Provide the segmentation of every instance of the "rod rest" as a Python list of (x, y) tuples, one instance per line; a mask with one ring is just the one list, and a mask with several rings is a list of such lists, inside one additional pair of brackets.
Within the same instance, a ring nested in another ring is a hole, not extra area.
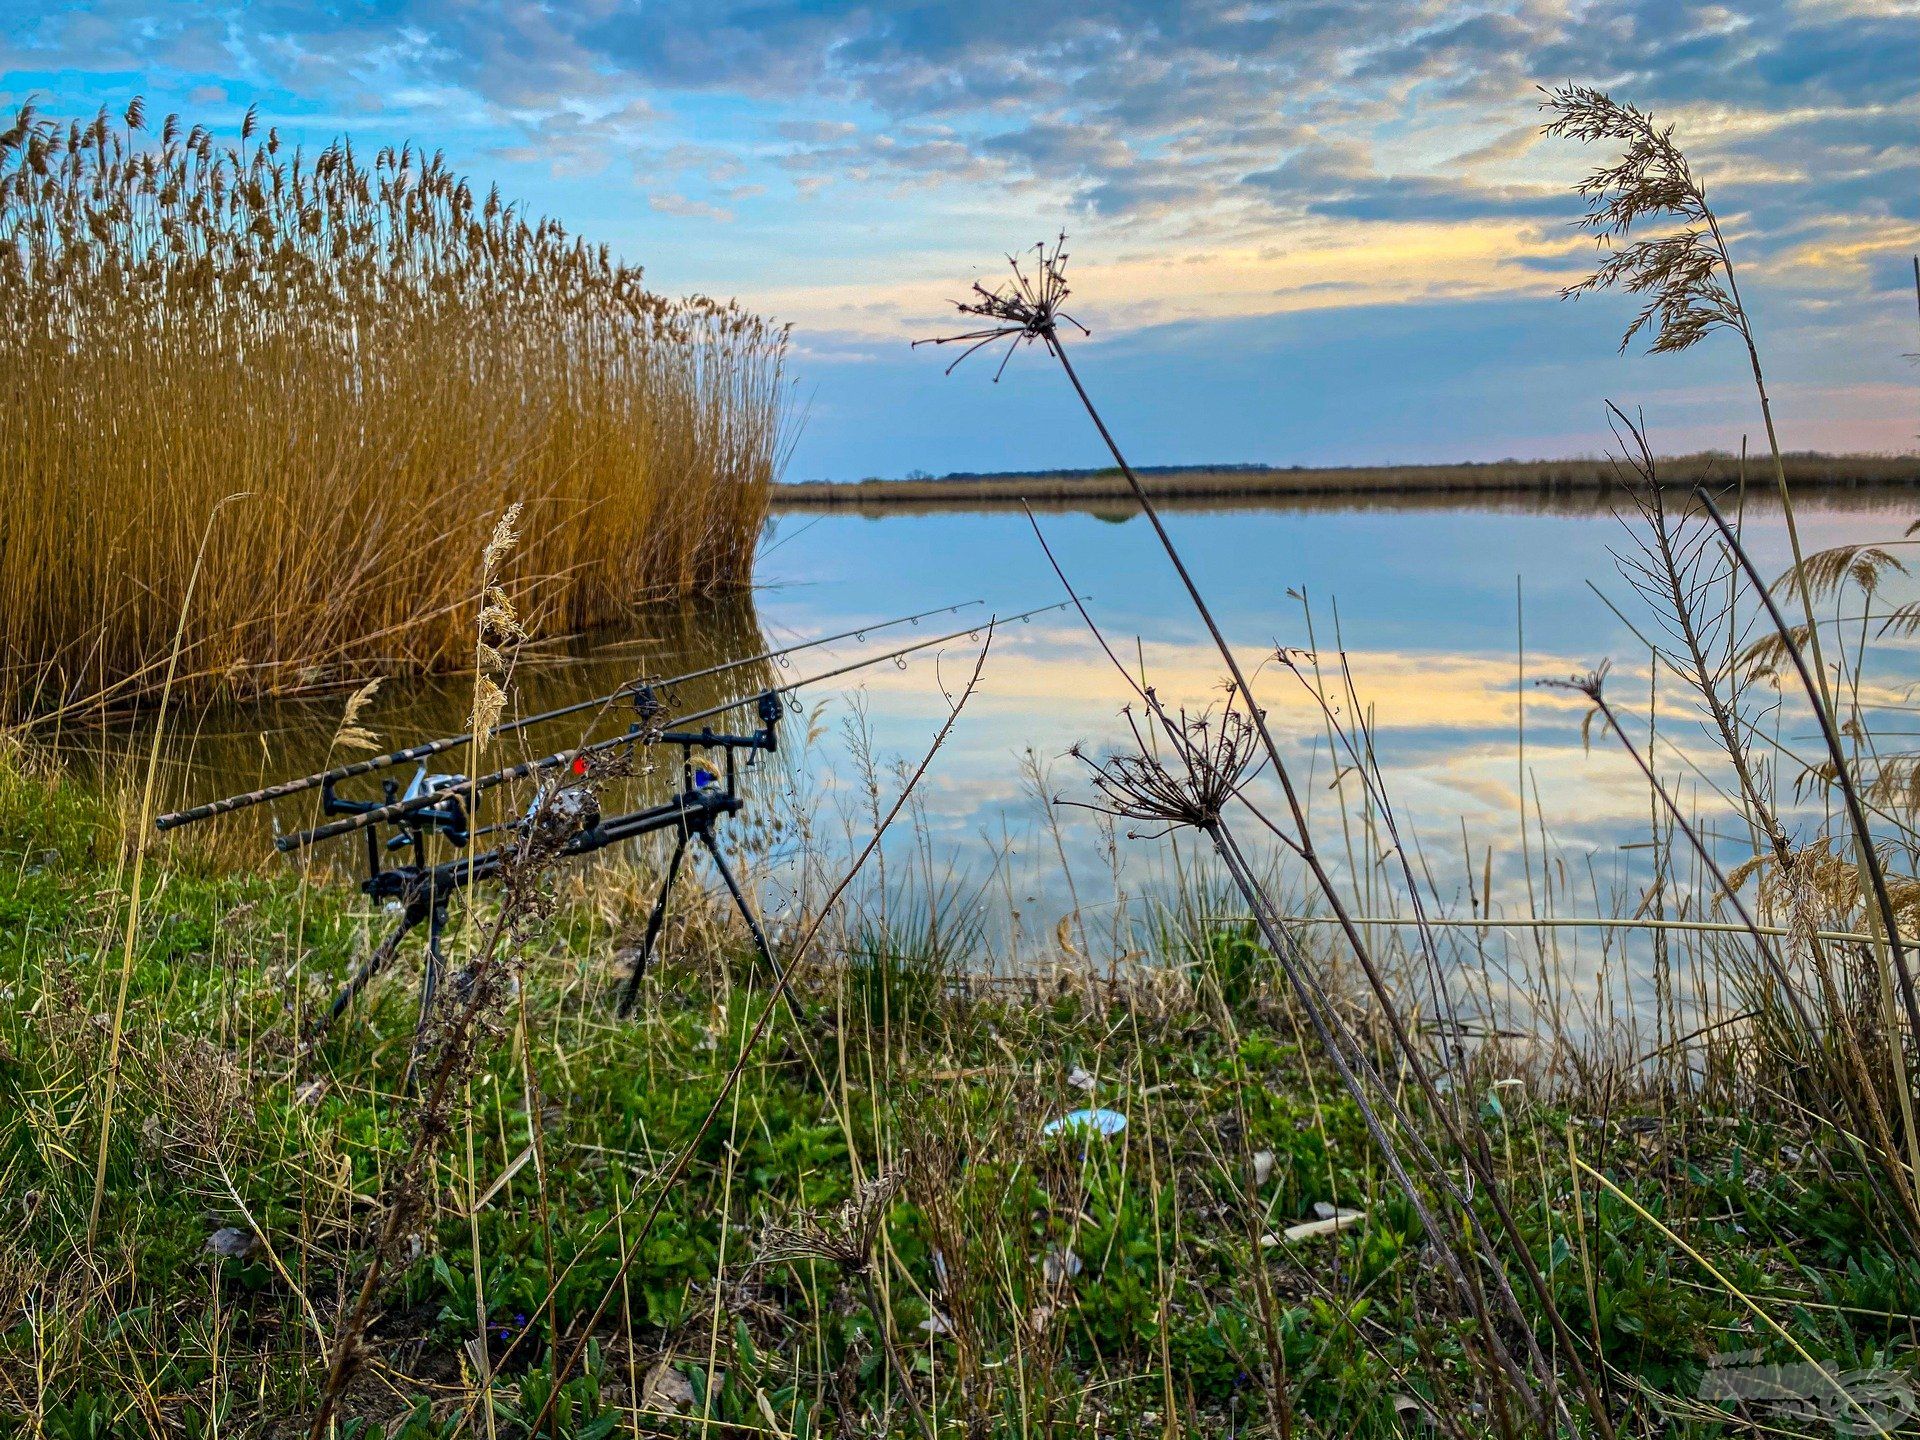
[[(745, 803), (741, 797), (714, 784), (687, 790), (659, 805), (607, 818), (567, 839), (555, 858), (573, 857), (664, 830), (681, 830), (688, 834), (707, 832), (718, 817), (739, 813)], [(470, 884), (496, 879), (505, 865), (505, 845), (474, 856), (453, 858), (431, 866), (411, 865), (387, 867), (362, 882), (361, 889), (372, 898), (414, 905), (427, 896), (447, 895)]]

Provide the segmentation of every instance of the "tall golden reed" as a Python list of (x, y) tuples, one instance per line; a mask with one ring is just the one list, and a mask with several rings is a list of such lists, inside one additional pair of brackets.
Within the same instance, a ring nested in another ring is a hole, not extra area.
[(0, 715), (56, 707), (84, 694), (129, 700), (158, 689), (206, 517), (222, 496), (249, 492), (216, 526), (182, 643), (180, 684), (197, 692), (262, 693), (339, 680), (346, 669), (427, 667), (470, 659), (471, 556), (508, 503), (527, 506), (512, 578), (531, 633), (553, 635), (614, 621), (639, 601), (745, 585), (782, 444), (784, 328), (706, 297), (672, 302), (644, 289), (640, 271), (473, 186), (415, 147), (381, 150), (368, 165), (344, 139), (309, 159), (248, 116), (233, 146), (170, 116), (151, 134), (137, 100), (119, 121), (56, 122), (23, 107), (0, 142)]

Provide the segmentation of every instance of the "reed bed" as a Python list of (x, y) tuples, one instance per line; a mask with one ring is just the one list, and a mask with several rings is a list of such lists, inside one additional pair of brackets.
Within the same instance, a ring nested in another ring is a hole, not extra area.
[(525, 503), (513, 578), (530, 633), (553, 635), (614, 622), (639, 602), (745, 586), (782, 444), (783, 328), (717, 299), (670, 300), (646, 290), (640, 270), (475, 186), (412, 145), (363, 157), (344, 139), (309, 157), (248, 117), (233, 145), (171, 115), (152, 132), (137, 101), (119, 121), (58, 122), (24, 107), (0, 137), (0, 459), (9, 494), (0, 539), (0, 712), (47, 711), (89, 696), (131, 702), (155, 689), (184, 609), (179, 671), (190, 693), (285, 693), (369, 668), (432, 669), (470, 657), (471, 558), (509, 502)]

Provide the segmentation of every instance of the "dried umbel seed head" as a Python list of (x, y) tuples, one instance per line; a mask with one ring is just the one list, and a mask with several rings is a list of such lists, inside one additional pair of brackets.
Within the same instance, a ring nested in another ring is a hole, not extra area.
[(904, 1183), (904, 1169), (898, 1167), (883, 1172), (862, 1186), (834, 1212), (826, 1216), (804, 1215), (791, 1225), (769, 1224), (763, 1231), (756, 1247), (755, 1264), (765, 1265), (819, 1258), (836, 1264), (849, 1273), (863, 1272), (869, 1265), (881, 1222)]
[(1063, 323), (1089, 333), (1062, 308), (1070, 293), (1065, 274), (1067, 257), (1063, 232), (1050, 248), (1045, 242), (1035, 245), (1030, 269), (1016, 256), (1008, 256), (1011, 278), (992, 288), (976, 280), (969, 298), (954, 302), (959, 314), (987, 321), (987, 325), (965, 333), (913, 342), (933, 345), (964, 344), (968, 347), (948, 367), (948, 373), (978, 350), (1004, 338), (1010, 344), (995, 377), (996, 381), (1015, 350), (1024, 344), (1039, 342), (1051, 349), (1055, 345), (1058, 328)]
[(1158, 730), (1145, 730), (1130, 706), (1125, 713), (1136, 743), (1132, 751), (1114, 752), (1098, 762), (1075, 748), (1072, 754), (1087, 765), (1099, 802), (1090, 807), (1123, 818), (1154, 822), (1169, 828), (1212, 828), (1225, 807), (1257, 769), (1258, 727), (1232, 700), (1218, 710), (1168, 712), (1161, 708), (1152, 688), (1144, 691)]
[(1569, 690), (1582, 694), (1597, 705), (1603, 701), (1605, 682), (1610, 672), (1611, 660), (1602, 660), (1598, 666), (1588, 672), (1571, 675), (1563, 679), (1549, 678), (1539, 680), (1535, 683), (1542, 689)]

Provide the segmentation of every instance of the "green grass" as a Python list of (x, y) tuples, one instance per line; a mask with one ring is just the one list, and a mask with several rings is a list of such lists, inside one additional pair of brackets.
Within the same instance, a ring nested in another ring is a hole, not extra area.
[[(833, 1208), (882, 1169), (905, 1176), (886, 1217), (874, 1290), (946, 1433), (1018, 1435), (1228, 1433), (1272, 1419), (1277, 1364), (1296, 1434), (1397, 1435), (1395, 1397), (1468, 1386), (1470, 1334), (1451, 1319), (1412, 1222), (1329, 1074), (1307, 1057), (1256, 947), (1233, 932), (1211, 936), (1187, 986), (1064, 983), (1034, 1001), (954, 984), (912, 948), (804, 980), (620, 1284), (619, 1272), (660, 1168), (697, 1127), (764, 1000), (764, 982), (725, 945), (674, 946), (631, 1025), (611, 1019), (612, 939), (596, 919), (563, 913), (537, 947), (517, 1013), (472, 1076), (472, 1124), (436, 1162), (436, 1221), (386, 1288), (340, 1434), (490, 1433), (472, 1372), (480, 1271), (493, 1364), (491, 1433), (523, 1435), (549, 1395), (556, 1326), (567, 1350), (605, 1295), (614, 1299), (556, 1413), (562, 1434), (871, 1434), (894, 1389), (865, 1289), (822, 1259), (756, 1266), (765, 1221)], [(408, 1144), (409, 1105), (396, 1093), (410, 1030), (411, 983), (396, 976), (311, 1056), (294, 1046), (294, 1010), (312, 1010), (366, 941), (370, 919), (335, 895), (174, 859), (151, 880), (141, 926), (100, 1242), (85, 1253), (104, 1010), (121, 907), (112, 812), (64, 783), (12, 776), (0, 791), (0, 1176), (10, 1214), (0, 1252), (0, 1436), (296, 1434), (324, 1379), (321, 1344), (350, 1300), (385, 1184)], [(1652, 1433), (1658, 1409), (1635, 1388), (1691, 1397), (1708, 1355), (1756, 1346), (1783, 1363), (1796, 1357), (1666, 1237), (1589, 1182), (1574, 1205), (1566, 1140), (1762, 1304), (1813, 1355), (1856, 1370), (1913, 1341), (1920, 1263), (1876, 1238), (1872, 1196), (1831, 1136), (1802, 1116), (1697, 1114), (1672, 1103), (1550, 1104), (1504, 1086), (1483, 1099), (1513, 1194), (1568, 1320), (1607, 1357), (1624, 1434)], [(1132, 1123), (1110, 1142), (1042, 1136), (1043, 1121), (1087, 1102), (1076, 1068)], [(1366, 1209), (1367, 1221), (1333, 1238), (1261, 1245), (1322, 1200)], [(265, 1241), (241, 1257), (208, 1252), (215, 1231), (257, 1224)], [(465, 1196), (499, 1187), (469, 1224)], [(888, 1433), (914, 1433), (895, 1396)]]

